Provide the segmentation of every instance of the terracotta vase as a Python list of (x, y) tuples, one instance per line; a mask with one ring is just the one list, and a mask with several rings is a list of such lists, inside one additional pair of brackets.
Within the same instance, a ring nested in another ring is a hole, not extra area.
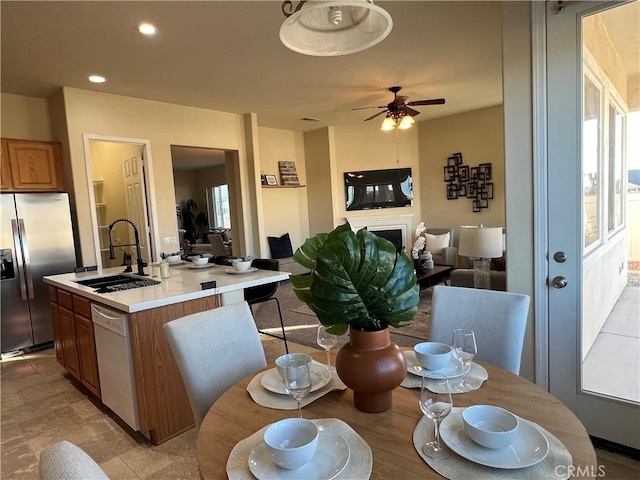
[(350, 341), (339, 350), (336, 361), (336, 368), (339, 378), (350, 388), (354, 391), (354, 404), (357, 409), (364, 412), (375, 413), (384, 412), (391, 408), (392, 402), (392, 390), (399, 386), (406, 374), (406, 360), (399, 347), (390, 341), (389, 328), (380, 331), (368, 332), (350, 329)]

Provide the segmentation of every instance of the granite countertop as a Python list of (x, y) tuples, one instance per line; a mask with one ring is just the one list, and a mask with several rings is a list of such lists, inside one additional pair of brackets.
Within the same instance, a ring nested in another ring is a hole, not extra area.
[[(241, 274), (226, 273), (233, 268), (228, 266), (208, 264), (206, 268), (193, 268), (191, 262), (170, 266), (171, 277), (166, 279), (160, 279), (158, 267), (146, 267), (145, 272), (151, 275), (142, 278), (161, 281), (161, 284), (108, 293), (96, 293), (96, 289), (78, 284), (77, 280), (123, 273), (123, 267), (106, 268), (91, 272), (61, 274), (43, 277), (46, 283), (124, 312), (131, 313), (209, 296), (230, 293), (250, 287), (289, 279), (290, 273), (265, 270), (258, 270)], [(215, 280), (216, 288), (202, 290), (201, 283)], [(135, 273), (125, 274), (136, 276)]]

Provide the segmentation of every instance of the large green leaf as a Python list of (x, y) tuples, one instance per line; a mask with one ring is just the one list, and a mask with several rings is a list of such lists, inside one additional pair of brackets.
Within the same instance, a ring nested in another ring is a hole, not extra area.
[(393, 244), (363, 229), (355, 234), (346, 222), (328, 234), (320, 234), (307, 240), (296, 252), (294, 259), (311, 270), (311, 275), (293, 276), (292, 281), (296, 295), (314, 311), (323, 325), (330, 327), (336, 333), (345, 333), (349, 325), (361, 330), (375, 331), (390, 325), (397, 327), (414, 317), (419, 299), (413, 265), (406, 255), (397, 253)]

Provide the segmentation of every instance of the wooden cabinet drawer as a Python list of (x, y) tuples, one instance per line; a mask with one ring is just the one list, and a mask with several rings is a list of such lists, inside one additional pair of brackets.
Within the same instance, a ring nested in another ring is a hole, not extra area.
[(89, 319), (91, 318), (91, 314), (90, 301), (87, 299), (73, 294), (73, 311), (77, 314), (81, 315)]
[(62, 290), (58, 289), (57, 296), (57, 300), (59, 305), (68, 309), (69, 310), (73, 311), (73, 305), (72, 294), (69, 292)]

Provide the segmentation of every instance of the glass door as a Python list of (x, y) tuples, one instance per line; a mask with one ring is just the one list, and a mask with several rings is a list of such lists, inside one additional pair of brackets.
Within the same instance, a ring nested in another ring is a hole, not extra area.
[(549, 389), (575, 412), (592, 436), (634, 448), (640, 448), (640, 291), (637, 282), (632, 244), (640, 217), (631, 215), (633, 195), (628, 181), (630, 169), (639, 168), (629, 156), (640, 136), (640, 131), (629, 131), (640, 105), (633, 89), (638, 89), (638, 23), (640, 8), (637, 0), (632, 2), (557, 2), (547, 2), (547, 67), (549, 252)]

